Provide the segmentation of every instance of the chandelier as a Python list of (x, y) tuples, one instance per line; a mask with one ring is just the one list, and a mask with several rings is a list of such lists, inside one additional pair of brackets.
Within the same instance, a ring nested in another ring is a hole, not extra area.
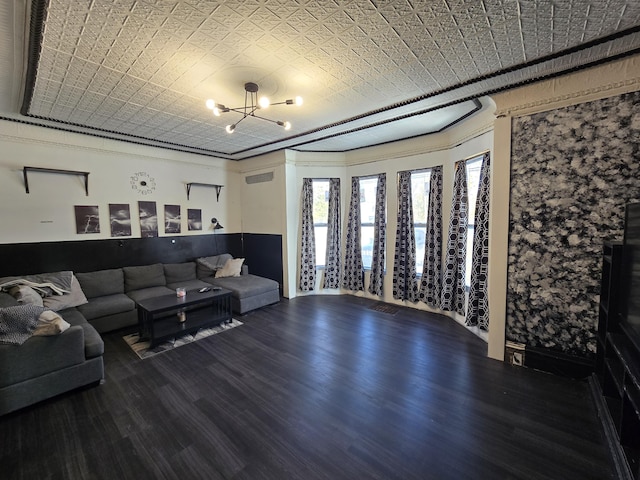
[(211, 99), (206, 100), (206, 107), (213, 111), (213, 116), (219, 116), (223, 113), (232, 111), (241, 114), (242, 118), (236, 122), (226, 126), (226, 131), (230, 134), (234, 132), (238, 124), (248, 117), (252, 117), (274, 123), (282, 127), (286, 130), (290, 130), (291, 126), (290, 122), (270, 119), (257, 115), (255, 111), (267, 109), (271, 105), (295, 105), (300, 106), (303, 102), (302, 97), (299, 96), (294, 99), (289, 99), (281, 102), (271, 103), (269, 99), (263, 96), (258, 99), (257, 94), (259, 88), (257, 83), (249, 82), (244, 84), (245, 94), (245, 102), (244, 107), (228, 107)]

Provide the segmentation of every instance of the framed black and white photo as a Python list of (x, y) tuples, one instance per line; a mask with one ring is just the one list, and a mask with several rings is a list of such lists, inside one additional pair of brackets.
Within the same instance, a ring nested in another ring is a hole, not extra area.
[(131, 236), (132, 232), (131, 227), (131, 221), (130, 208), (129, 204), (109, 204), (109, 212), (111, 233), (111, 237)]
[(188, 230), (193, 231), (202, 230), (202, 226), (201, 211), (200, 209), (188, 209)]
[(165, 221), (164, 232), (167, 233), (181, 233), (181, 209), (180, 205), (165, 205), (164, 212)]
[(141, 238), (158, 237), (158, 220), (157, 215), (156, 202), (150, 201), (138, 201), (139, 212), (139, 216), (141, 232)]
[(99, 219), (98, 206), (75, 206), (76, 229), (78, 234), (83, 234), (100, 233), (100, 224)]

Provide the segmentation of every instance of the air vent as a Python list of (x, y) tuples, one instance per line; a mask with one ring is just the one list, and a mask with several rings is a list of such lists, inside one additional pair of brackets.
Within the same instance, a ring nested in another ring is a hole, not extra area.
[(269, 172), (245, 177), (246, 184), (252, 184), (269, 182), (273, 180), (274, 175), (273, 171)]

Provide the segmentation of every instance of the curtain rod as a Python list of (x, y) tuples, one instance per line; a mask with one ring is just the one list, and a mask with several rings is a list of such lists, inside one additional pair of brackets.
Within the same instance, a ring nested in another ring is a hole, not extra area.
[(487, 153), (491, 153), (489, 149), (486, 150), (482, 151), (473, 155), (467, 157), (462, 160), (463, 161), (465, 161), (482, 156), (483, 156)]
[(432, 167), (427, 167), (423, 168), (406, 170), (401, 171), (397, 171), (397, 174), (411, 172), (411, 173), (416, 172), (424, 172), (432, 170), (434, 168), (438, 167), (442, 167), (442, 165), (436, 165)]

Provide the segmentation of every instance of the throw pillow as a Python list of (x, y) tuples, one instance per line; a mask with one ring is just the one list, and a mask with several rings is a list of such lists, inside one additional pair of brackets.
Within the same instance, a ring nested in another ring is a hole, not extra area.
[(38, 318), (38, 323), (33, 333), (34, 336), (50, 336), (59, 335), (70, 327), (70, 324), (63, 319), (60, 315), (50, 310), (45, 310)]
[(43, 307), (43, 300), (41, 296), (32, 288), (28, 286), (22, 285), (13, 287), (9, 290), (9, 294), (10, 294), (21, 304), (31, 304)]
[(236, 259), (229, 259), (225, 264), (223, 268), (216, 271), (215, 278), (234, 277), (239, 277), (242, 269), (242, 265), (245, 259), (243, 258)]
[(80, 285), (75, 275), (72, 277), (71, 284), (70, 293), (62, 295), (54, 295), (43, 298), (43, 304), (45, 308), (55, 311), (57, 311), (77, 306), (88, 303), (88, 301), (82, 290)]

